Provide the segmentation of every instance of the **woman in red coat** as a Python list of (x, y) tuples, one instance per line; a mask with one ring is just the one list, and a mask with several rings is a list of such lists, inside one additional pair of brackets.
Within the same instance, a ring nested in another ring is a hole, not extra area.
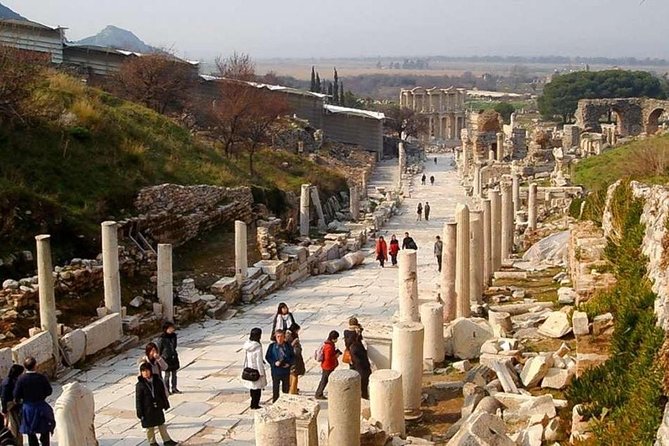
[(322, 374), (320, 382), (316, 391), (315, 398), (318, 399), (326, 399), (324, 396), (324, 391), (329, 381), (329, 377), (339, 364), (338, 357), (343, 353), (335, 347), (339, 337), (339, 333), (335, 330), (332, 330), (329, 334), (327, 339), (317, 353), (322, 356), (317, 358), (321, 363)]
[(391, 258), (392, 265), (395, 266), (397, 265), (397, 256), (400, 249), (399, 242), (394, 234), (391, 237), (389, 249), (389, 253)]
[(387, 245), (385, 241), (383, 236), (379, 236), (379, 237), (376, 243), (376, 259), (380, 262), (380, 266), (384, 268), (384, 262), (387, 261), (387, 251), (388, 253)]

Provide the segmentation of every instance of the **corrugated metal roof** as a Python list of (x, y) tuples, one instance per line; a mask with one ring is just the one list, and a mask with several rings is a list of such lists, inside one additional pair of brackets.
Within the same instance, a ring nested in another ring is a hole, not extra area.
[(59, 31), (68, 28), (58, 27), (53, 27), (42, 24), (28, 20), (10, 19), (0, 19), (0, 25), (5, 24), (11, 26), (16, 26), (27, 27), (37, 29), (56, 31)]
[[(327, 95), (322, 94), (304, 90), (302, 90), (291, 87), (276, 85), (245, 81), (246, 84), (259, 88), (265, 88), (271, 91), (284, 91), (284, 92), (306, 96), (316, 97), (321, 99), (327, 97)], [(206, 81), (231, 80), (226, 78), (210, 75), (200, 75), (201, 78)]]
[(380, 112), (376, 112), (368, 110), (358, 109), (345, 107), (330, 105), (324, 105), (325, 110), (331, 113), (336, 114), (344, 114), (357, 116), (379, 120), (385, 119), (385, 115)]

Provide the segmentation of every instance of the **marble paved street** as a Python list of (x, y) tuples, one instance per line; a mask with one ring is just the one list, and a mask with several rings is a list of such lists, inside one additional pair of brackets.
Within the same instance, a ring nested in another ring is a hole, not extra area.
[[(368, 246), (366, 262), (359, 268), (334, 275), (311, 277), (295, 286), (280, 290), (259, 303), (242, 307), (236, 317), (226, 321), (211, 320), (191, 325), (179, 331), (179, 352), (182, 369), (178, 373), (180, 394), (169, 397), (172, 407), (166, 414), (169, 431), (175, 440), (188, 444), (254, 445), (253, 414), (248, 408), (248, 391), (243, 387), (240, 379), (243, 357), (241, 349), (251, 327), (263, 328), (263, 348), (267, 345), (272, 318), (279, 302), (286, 302), (302, 327), (301, 335), (308, 371), (299, 384), (302, 394), (313, 395), (320, 377), (319, 365), (313, 358), (313, 352), (332, 329), (342, 330), (347, 327), (348, 317), (356, 315), (363, 326), (375, 321), (389, 321), (397, 310), (397, 268), (380, 268), (373, 256), (373, 246)], [(434, 236), (440, 234), (445, 221), (453, 216), (455, 204), (467, 201), (451, 162), (452, 155), (439, 155), (437, 165), (431, 157), (425, 164), (428, 179), (426, 187), (420, 184), (420, 176), (414, 177), (411, 196), (404, 201), (401, 215), (394, 217), (382, 233), (388, 241), (393, 233), (401, 240), (405, 231), (409, 231), (418, 244), (418, 274), (420, 299), (425, 301), (435, 299), (438, 277), (433, 250)], [(96, 432), (101, 446), (134, 446), (146, 443), (144, 433), (135, 414), (134, 388), (137, 381), (137, 360), (144, 354), (141, 348), (135, 348), (125, 353), (102, 360), (90, 369), (71, 378), (82, 382), (95, 392)], [(369, 187), (384, 186), (389, 190), (396, 180), (396, 160), (381, 163), (369, 182)], [(430, 202), (431, 210), (430, 221), (416, 222), (416, 204)], [(271, 384), (263, 393), (262, 403), (267, 403), (271, 397)], [(322, 428), (326, 421), (326, 401), (318, 421)], [(430, 174), (435, 176), (435, 186), (429, 184)]]

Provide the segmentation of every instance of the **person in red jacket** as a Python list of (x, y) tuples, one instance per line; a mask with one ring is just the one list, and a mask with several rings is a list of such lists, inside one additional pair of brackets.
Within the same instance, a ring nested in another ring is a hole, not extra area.
[(389, 248), (389, 252), (391, 259), (392, 265), (395, 266), (397, 265), (397, 256), (400, 249), (399, 242), (394, 234), (393, 234), (390, 241)]
[(387, 251), (388, 253), (387, 245), (383, 236), (379, 236), (376, 243), (376, 258), (380, 263), (380, 265), (383, 269), (385, 261), (387, 261)]
[(323, 393), (328, 383), (330, 374), (335, 370), (339, 363), (337, 358), (343, 353), (335, 347), (340, 334), (334, 330), (329, 333), (327, 340), (323, 343), (322, 352), (323, 352), (321, 365), (322, 371), (322, 376), (315, 395), (316, 399), (326, 399)]

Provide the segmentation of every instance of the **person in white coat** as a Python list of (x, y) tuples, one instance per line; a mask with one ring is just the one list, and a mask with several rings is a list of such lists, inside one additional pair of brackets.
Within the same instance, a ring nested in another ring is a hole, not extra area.
[(243, 381), (245, 387), (249, 389), (251, 398), (250, 409), (260, 409), (259, 404), (262, 390), (267, 384), (266, 374), (264, 364), (262, 347), (260, 343), (262, 332), (261, 328), (253, 328), (250, 333), (249, 340), (246, 341), (243, 347), (245, 353), (244, 368), (250, 368), (258, 370), (260, 376), (258, 380), (254, 381)]

